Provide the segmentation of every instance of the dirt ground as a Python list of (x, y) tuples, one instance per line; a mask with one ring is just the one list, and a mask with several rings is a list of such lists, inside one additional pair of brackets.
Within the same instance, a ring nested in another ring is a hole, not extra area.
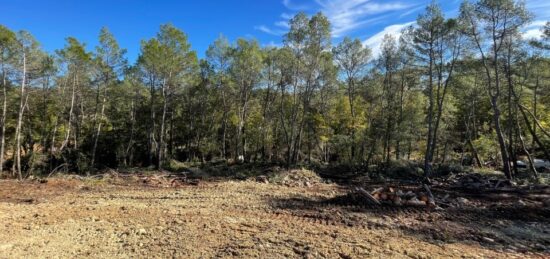
[(443, 211), (428, 211), (422, 208), (361, 206), (346, 199), (347, 189), (334, 184), (318, 184), (308, 187), (290, 187), (252, 181), (234, 181), (202, 182), (198, 184), (164, 188), (149, 186), (140, 182), (115, 182), (58, 178), (44, 182), (32, 181), (20, 182), (9, 180), (0, 180), (0, 258), (137, 258), (151, 257), (198, 258), (226, 257), (297, 258), (525, 258), (550, 258), (550, 215), (547, 209), (488, 206), (482, 209), (447, 209)]

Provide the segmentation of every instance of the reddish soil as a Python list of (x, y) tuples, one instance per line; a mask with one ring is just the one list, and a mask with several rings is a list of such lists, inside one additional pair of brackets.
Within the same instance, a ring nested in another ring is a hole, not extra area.
[(8, 180), (0, 181), (0, 258), (99, 257), (103, 258), (154, 257), (194, 257), (329, 258), (459, 258), (550, 258), (550, 214), (548, 209), (535, 204), (517, 205), (518, 197), (512, 196), (507, 203), (480, 196), (469, 196), (470, 204), (438, 211), (412, 207), (368, 206), (354, 201), (345, 188), (332, 184), (316, 184), (310, 187), (291, 187), (247, 181), (200, 182), (198, 186), (186, 185), (164, 188), (148, 186), (134, 176), (134, 180), (100, 180), (50, 179), (45, 183), (34, 181), (19, 182)]

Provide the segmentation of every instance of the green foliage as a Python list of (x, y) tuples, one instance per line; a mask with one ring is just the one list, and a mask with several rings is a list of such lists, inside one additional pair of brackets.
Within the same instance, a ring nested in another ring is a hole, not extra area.
[[(333, 47), (330, 21), (321, 13), (310, 15), (299, 13), (291, 19), (281, 47), (264, 47), (255, 39), (241, 38), (233, 42), (221, 35), (207, 49), (205, 58), (199, 60), (185, 33), (171, 24), (161, 25), (155, 37), (141, 41), (141, 53), (136, 63), (128, 64), (126, 53), (106, 27), (99, 32), (97, 47), (91, 52), (77, 38), (67, 37), (65, 46), (51, 55), (42, 51), (37, 41), (27, 32), (15, 33), (0, 25), (1, 102), (5, 100), (7, 109), (0, 105), (0, 125), (4, 127), (4, 171), (11, 168), (17, 148), (18, 103), (24, 102), (20, 146), (24, 171), (28, 174), (49, 174), (52, 170), (85, 173), (106, 167), (146, 167), (179, 171), (217, 160), (211, 175), (234, 175), (236, 170), (245, 170), (241, 177), (255, 175), (248, 163), (275, 163), (291, 167), (300, 164), (333, 165), (377, 168), (381, 177), (418, 177), (423, 174), (422, 159), (436, 172), (443, 174), (470, 169), (448, 165), (479, 156), (480, 163), (503, 160), (496, 125), (500, 126), (506, 150), (517, 157), (530, 153), (538, 158), (545, 156), (550, 146), (550, 91), (547, 49), (549, 35), (547, 23), (542, 40), (528, 44), (518, 36), (532, 18), (521, 2), (509, 0), (480, 0), (463, 4), (459, 17), (446, 18), (437, 4), (430, 4), (413, 25), (404, 30), (401, 37), (384, 35), (379, 56), (373, 58), (371, 50), (358, 39), (344, 38)], [(30, 91), (22, 93), (20, 88), (23, 72)], [(491, 17), (507, 20), (492, 26)], [(23, 53), (28, 70), (23, 71)]]

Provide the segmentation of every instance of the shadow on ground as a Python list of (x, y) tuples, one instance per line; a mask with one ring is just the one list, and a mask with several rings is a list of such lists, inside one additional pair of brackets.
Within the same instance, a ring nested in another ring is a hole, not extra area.
[(267, 201), (277, 213), (287, 214), (304, 219), (313, 223), (343, 225), (354, 228), (383, 229), (397, 229), (406, 234), (433, 244), (457, 243), (476, 244), (496, 251), (537, 252), (550, 253), (550, 209), (542, 208), (507, 206), (489, 206), (482, 208), (448, 208), (444, 210), (433, 210), (422, 207), (383, 205), (365, 205), (364, 200), (359, 200), (349, 193), (331, 198), (320, 198), (314, 199), (303, 196), (298, 196), (286, 199), (273, 199)]

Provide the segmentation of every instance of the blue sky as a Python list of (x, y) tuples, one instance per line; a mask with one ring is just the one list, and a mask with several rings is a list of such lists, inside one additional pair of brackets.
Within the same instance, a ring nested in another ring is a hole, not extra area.
[[(187, 33), (193, 49), (202, 57), (209, 44), (222, 34), (232, 40), (242, 37), (258, 39), (263, 45), (279, 45), (287, 28), (287, 20), (299, 11), (311, 14), (321, 11), (327, 15), (333, 26), (333, 38), (336, 43), (345, 36), (358, 38), (376, 51), (381, 38), (387, 33), (397, 35), (402, 28), (412, 23), (430, 0), (276, 0), (203, 0), (199, 1), (137, 0), (68, 0), (46, 1), (32, 0), (18, 1), (0, 0), (0, 23), (14, 30), (28, 30), (42, 43), (45, 50), (52, 51), (63, 47), (67, 36), (72, 36), (87, 44), (89, 50), (95, 46), (100, 28), (106, 26), (113, 32), (122, 47), (127, 48), (129, 61), (134, 61), (139, 53), (140, 40), (153, 38), (161, 24), (171, 23)], [(546, 20), (550, 20), (550, 0), (526, 0), (527, 6), (536, 16), (532, 25), (525, 30), (526, 35), (533, 37), (538, 36), (538, 29)], [(446, 14), (453, 15), (457, 12), (460, 0), (439, 1)]]

